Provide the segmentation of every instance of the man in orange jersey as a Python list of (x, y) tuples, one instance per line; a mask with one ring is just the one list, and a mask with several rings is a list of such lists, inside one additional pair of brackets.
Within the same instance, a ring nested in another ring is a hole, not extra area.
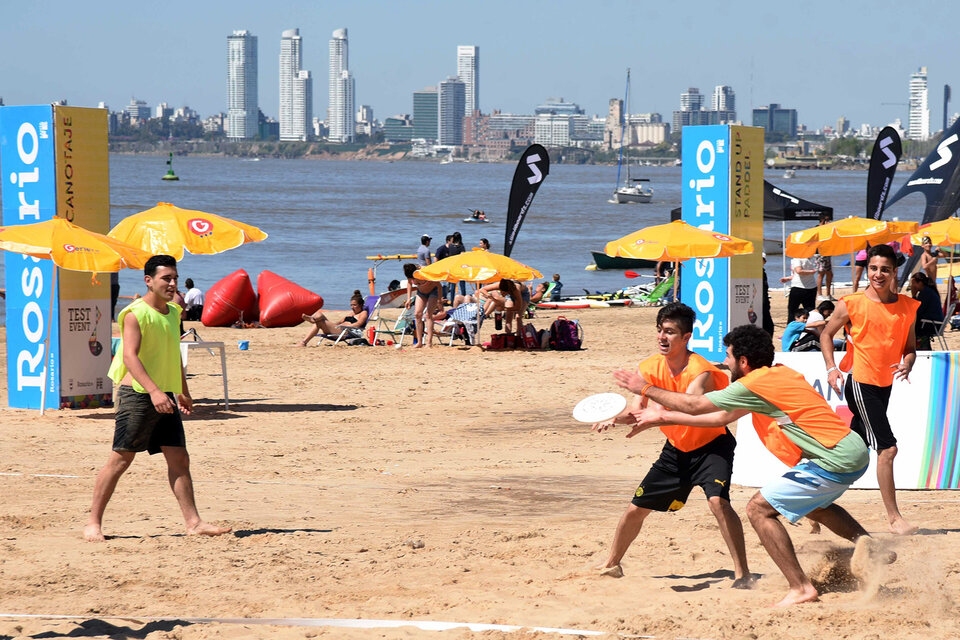
[[(729, 502), (729, 486), (736, 442), (725, 426), (709, 429), (699, 429), (673, 424), (660, 427), (667, 438), (659, 458), (653, 465), (637, 489), (631, 503), (618, 524), (607, 561), (597, 569), (604, 575), (620, 578), (623, 574), (620, 562), (630, 545), (640, 532), (644, 521), (651, 511), (675, 511), (683, 507), (693, 487), (700, 486), (707, 497), (709, 506), (719, 525), (721, 533), (734, 561), (734, 588), (749, 588), (752, 580), (747, 564), (742, 524)], [(638, 369), (645, 377), (668, 389), (697, 394), (724, 388), (729, 383), (726, 374), (687, 348), (696, 315), (689, 306), (675, 302), (662, 307), (657, 316), (658, 346), (659, 352), (640, 363)], [(626, 435), (630, 438), (638, 432), (633, 414), (647, 404), (637, 395), (631, 405), (615, 419), (592, 426), (595, 431), (602, 432), (617, 423), (634, 425), (634, 430)]]
[[(781, 365), (773, 366), (774, 349), (770, 336), (755, 325), (741, 325), (723, 337), (727, 352), (725, 362), (731, 373), (731, 383), (727, 388), (700, 395), (683, 394), (658, 387), (641, 374), (625, 371), (616, 372), (615, 377), (620, 385), (652, 401), (651, 406), (636, 414), (638, 431), (666, 424), (682, 424), (704, 429), (728, 424), (749, 413), (753, 414), (754, 425), (766, 448), (792, 468), (781, 477), (769, 483), (753, 496), (747, 506), (747, 514), (764, 547), (787, 579), (790, 589), (777, 607), (817, 600), (819, 594), (800, 566), (788, 533), (778, 517), (782, 515), (794, 523), (805, 516), (825, 526), (838, 535), (858, 543), (851, 566), (861, 566), (874, 552), (867, 532), (852, 516), (833, 502), (867, 469), (868, 452), (864, 443), (830, 408), (824, 399), (796, 371)], [(884, 560), (891, 561), (896, 557), (890, 554)]]
[[(893, 469), (894, 459), (898, 450), (886, 412), (894, 379), (907, 380), (916, 358), (916, 311), (920, 301), (896, 293), (890, 289), (897, 276), (897, 260), (895, 252), (887, 244), (870, 248), (867, 254), (868, 287), (864, 291), (842, 297), (821, 335), (821, 347), (828, 374), (828, 382), (839, 394), (844, 385), (841, 369), (851, 373), (847, 378), (843, 393), (853, 415), (851, 426), (877, 454), (877, 478), (891, 533), (909, 536), (918, 529), (902, 517), (897, 505)], [(852, 343), (838, 369), (834, 358), (833, 337), (841, 328), (849, 325), (848, 334)]]

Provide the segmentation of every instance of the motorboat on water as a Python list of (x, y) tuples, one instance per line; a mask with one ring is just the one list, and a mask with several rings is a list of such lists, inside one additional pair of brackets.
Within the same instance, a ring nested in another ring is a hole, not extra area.
[(794, 169), (787, 169), (784, 171), (783, 178), (786, 179), (791, 179), (795, 178), (796, 173)]
[(487, 218), (480, 219), (471, 217), (462, 218), (464, 223), (489, 223), (492, 221)]

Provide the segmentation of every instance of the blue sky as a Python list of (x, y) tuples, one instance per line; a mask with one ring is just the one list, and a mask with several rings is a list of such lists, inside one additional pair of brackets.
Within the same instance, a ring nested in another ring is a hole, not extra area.
[(118, 110), (134, 96), (154, 104), (189, 105), (205, 116), (226, 109), (226, 38), (234, 29), (247, 29), (259, 37), (259, 102), (266, 115), (277, 116), (279, 43), (282, 30), (299, 26), (303, 39), (305, 67), (314, 74), (314, 115), (324, 117), (327, 97), (327, 46), (333, 29), (347, 27), (350, 39), (350, 66), (356, 78), (358, 104), (370, 104), (378, 118), (411, 111), (411, 92), (456, 74), (456, 45), (480, 45), (480, 108), (526, 114), (549, 96), (577, 102), (590, 113), (605, 114), (609, 98), (622, 96), (626, 66), (633, 69), (632, 111), (658, 111), (668, 118), (679, 105), (679, 94), (691, 85), (709, 95), (716, 84), (734, 87), (739, 116), (749, 124), (749, 108), (775, 102), (798, 109), (800, 121), (814, 128), (835, 123), (839, 116), (880, 126), (907, 115), (907, 103), (909, 75), (921, 65), (928, 66), (932, 130), (940, 129), (943, 83), (952, 84), (957, 97), (949, 111), (960, 111), (960, 58), (955, 28), (960, 16), (960, 3), (863, 1), (727, 2), (692, 0), (678, 2), (614, 1), (505, 1), (311, 2), (259, 1), (124, 3), (19, 0), (5, 3), (0, 15), (0, 93), (6, 104), (47, 103), (64, 97), (72, 105), (94, 106), (101, 100)]

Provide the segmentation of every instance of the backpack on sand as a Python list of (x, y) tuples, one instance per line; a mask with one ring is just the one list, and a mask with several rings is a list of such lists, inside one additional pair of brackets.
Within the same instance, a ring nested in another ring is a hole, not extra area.
[(560, 315), (551, 325), (549, 344), (551, 349), (558, 350), (580, 350), (583, 340), (583, 331), (579, 322), (575, 320), (571, 321)]

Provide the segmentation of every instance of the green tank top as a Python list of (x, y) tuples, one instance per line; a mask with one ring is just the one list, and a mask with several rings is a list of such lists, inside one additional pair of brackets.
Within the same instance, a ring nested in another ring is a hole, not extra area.
[[(163, 315), (140, 298), (131, 303), (120, 312), (116, 320), (122, 329), (127, 313), (133, 313), (137, 320), (141, 333), (141, 342), (138, 355), (148, 374), (161, 391), (167, 392), (182, 393), (181, 363), (179, 334), (181, 307), (174, 303), (168, 303), (168, 312)], [(118, 385), (129, 371), (123, 362), (123, 341), (122, 336), (107, 375)], [(147, 393), (141, 384), (134, 379), (132, 384), (134, 390), (140, 393)]]

